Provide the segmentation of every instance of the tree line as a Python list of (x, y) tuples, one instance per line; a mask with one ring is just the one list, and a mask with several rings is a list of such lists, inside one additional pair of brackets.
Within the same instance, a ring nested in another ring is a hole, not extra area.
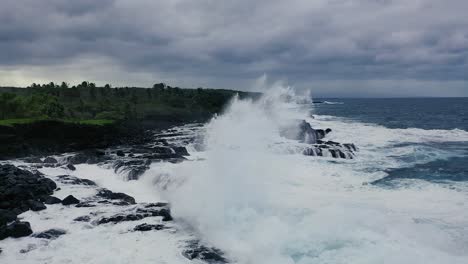
[(113, 88), (110, 84), (98, 87), (95, 83), (84, 81), (79, 84), (71, 86), (65, 82), (58, 84), (52, 82), (45, 84), (38, 84), (34, 83), (25, 88), (0, 88), (0, 119), (7, 119), (25, 118), (42, 119), (86, 120), (91, 119), (107, 119), (112, 120), (158, 118), (192, 119), (206, 117), (219, 112), (234, 94), (238, 93), (240, 97), (255, 97), (257, 94), (219, 89), (185, 89), (169, 86), (163, 83), (155, 83), (152, 88), (120, 87)]

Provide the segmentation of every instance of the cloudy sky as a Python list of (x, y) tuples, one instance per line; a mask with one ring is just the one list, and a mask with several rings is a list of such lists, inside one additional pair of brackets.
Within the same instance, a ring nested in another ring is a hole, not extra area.
[(280, 80), (299, 89), (311, 89), (315, 96), (468, 96), (468, 0), (241, 0), (231, 1), (209, 0), (0, 0), (0, 85), (24, 86), (33, 82), (66, 81), (73, 84), (85, 79), (101, 84), (148, 86), (157, 81), (183, 87), (209, 87), (251, 90), (258, 79), (266, 74), (270, 80)]

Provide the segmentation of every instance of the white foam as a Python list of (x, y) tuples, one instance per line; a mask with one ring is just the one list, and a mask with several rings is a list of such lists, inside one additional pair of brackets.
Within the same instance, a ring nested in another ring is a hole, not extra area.
[[(468, 256), (468, 213), (467, 193), (415, 180), (406, 188), (388, 190), (364, 184), (385, 175), (382, 169), (402, 166), (398, 158), (412, 151), (403, 146), (396, 149), (390, 154), (389, 147), (399, 143), (459, 141), (468, 134), (463, 131), (427, 131), (418, 129), (394, 130), (374, 125), (346, 122), (330, 117), (308, 119), (316, 127), (331, 127), (334, 131), (330, 136), (331, 140), (356, 143), (360, 149), (357, 159), (342, 161), (283, 154), (272, 150), (271, 145), (281, 141), (278, 134), (278, 125), (288, 118), (308, 118), (306, 112), (298, 111), (299, 107), (291, 107), (291, 101), (283, 101), (276, 91), (273, 97), (268, 96), (269, 104), (235, 100), (226, 113), (211, 121), (207, 127), (206, 152), (200, 155), (205, 159), (182, 163), (165, 172), (164, 195), (172, 204), (175, 217), (191, 224), (205, 240), (227, 252), (234, 261), (240, 263), (467, 263)], [(448, 154), (434, 149), (433, 156), (429, 155), (427, 161)], [(161, 178), (157, 171), (150, 171), (157, 179)]]

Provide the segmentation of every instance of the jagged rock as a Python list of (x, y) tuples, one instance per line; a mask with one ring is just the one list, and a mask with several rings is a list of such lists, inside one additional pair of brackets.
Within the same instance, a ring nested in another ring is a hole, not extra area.
[(87, 208), (92, 207), (96, 207), (96, 205), (89, 202), (81, 202), (75, 205), (77, 206), (74, 207), (80, 208), (84, 207)]
[(161, 230), (165, 228), (165, 226), (164, 225), (156, 224), (158, 225), (153, 225), (145, 223), (138, 225), (132, 230), (136, 231), (140, 231), (144, 232), (145, 231), (157, 230)]
[(26, 222), (16, 221), (0, 228), (0, 240), (9, 237), (17, 238), (21, 237), (28, 236), (33, 233), (32, 232), (31, 227), (29, 222)]
[(104, 217), (97, 221), (98, 225), (102, 224), (111, 223), (117, 223), (125, 221), (136, 221), (145, 218), (143, 215), (137, 214), (131, 214), (127, 215), (116, 215), (109, 217)]
[(184, 147), (174, 147), (172, 148), (176, 154), (184, 156), (189, 156), (189, 154), (186, 148)]
[(62, 200), (62, 204), (65, 205), (78, 204), (80, 201), (73, 196), (71, 195), (68, 196)]
[(357, 149), (355, 145), (351, 143), (347, 143), (342, 145), (347, 148), (349, 151), (354, 152), (352, 151), (357, 151)]
[(7, 209), (17, 214), (19, 214), (30, 209), (32, 204), (33, 208), (38, 209), (43, 206), (37, 205), (34, 201), (38, 201), (42, 197), (52, 194), (56, 186), (55, 182), (37, 173), (33, 173), (29, 171), (22, 170), (12, 165), (7, 164), (5, 165), (0, 165), (0, 209)]
[(68, 175), (61, 175), (56, 177), (60, 179), (58, 180), (66, 184), (81, 185), (96, 186), (96, 183), (93, 181), (86, 179), (84, 179)]
[(90, 221), (90, 217), (88, 216), (81, 216), (76, 218), (72, 221), (83, 222), (88, 222)]
[(75, 171), (76, 169), (76, 167), (72, 164), (67, 164), (66, 167), (70, 170)]
[(134, 204), (136, 203), (134, 198), (124, 193), (115, 193), (109, 190), (105, 189), (101, 189), (97, 194), (98, 197), (100, 197), (113, 200), (120, 200), (125, 202), (129, 204)]
[(154, 207), (147, 207), (143, 208), (138, 208), (136, 211), (136, 212), (141, 214), (145, 216), (145, 217), (150, 216), (160, 216), (162, 217), (162, 221), (172, 221), (173, 219), (168, 208), (155, 209)]
[(202, 260), (209, 263), (228, 263), (228, 260), (224, 257), (224, 253), (220, 250), (216, 248), (212, 247), (208, 247), (200, 244), (200, 242), (195, 240), (196, 241), (190, 241), (188, 246), (189, 248), (184, 251), (183, 254), (185, 257), (191, 260), (196, 259)]
[(47, 208), (43, 203), (39, 201), (30, 200), (28, 201), (29, 207), (32, 211), (38, 211), (45, 210)]
[(123, 214), (117, 214), (109, 217), (105, 217), (98, 220), (96, 224), (117, 223), (127, 221), (135, 221), (143, 219), (149, 217), (162, 217), (162, 221), (171, 221), (172, 217), (168, 208), (159, 208), (150, 207), (146, 208), (138, 208), (135, 213)]
[(317, 140), (321, 140), (322, 139), (328, 134), (333, 131), (329, 128), (328, 128), (324, 130), (322, 129), (317, 129), (315, 130), (316, 134)]
[(51, 157), (48, 157), (44, 159), (43, 163), (54, 164), (58, 163), (58, 162), (55, 158)]
[(33, 237), (37, 238), (50, 239), (55, 239), (67, 233), (66, 232), (66, 231), (62, 229), (50, 229), (33, 235)]
[(58, 198), (53, 196), (48, 196), (41, 198), (41, 201), (45, 204), (57, 204), (62, 202), (63, 201)]

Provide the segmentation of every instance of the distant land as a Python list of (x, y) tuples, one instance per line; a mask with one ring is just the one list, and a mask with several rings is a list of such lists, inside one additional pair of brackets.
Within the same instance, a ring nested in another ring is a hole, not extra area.
[(56, 84), (52, 82), (45, 84), (33, 84), (27, 87), (0, 87), (0, 158), (5, 157), (28, 155), (35, 152), (42, 153), (70, 151), (87, 148), (104, 147), (114, 144), (121, 144), (125, 142), (143, 140), (146, 136), (143, 132), (148, 129), (163, 128), (173, 125), (190, 122), (204, 122), (215, 114), (220, 113), (232, 97), (237, 94), (241, 98), (257, 98), (261, 94), (221, 89), (185, 89), (177, 87), (172, 87), (163, 83), (154, 84), (152, 88), (126, 87), (112, 87), (108, 84), (100, 87), (91, 82), (84, 81), (78, 85), (70, 86), (66, 83)]

